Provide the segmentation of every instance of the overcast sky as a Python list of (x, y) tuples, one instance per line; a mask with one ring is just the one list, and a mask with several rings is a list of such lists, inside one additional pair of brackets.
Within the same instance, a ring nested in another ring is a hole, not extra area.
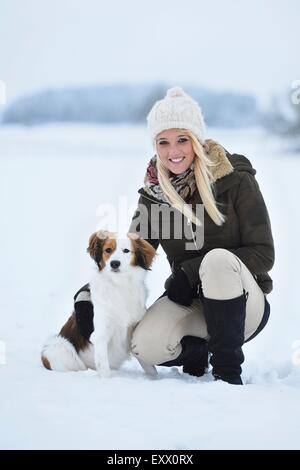
[(5, 81), (8, 102), (19, 95), (49, 86), (53, 86), (121, 82), (136, 82), (165, 80), (174, 85), (188, 83), (207, 86), (217, 90), (242, 91), (253, 93), (265, 101), (272, 92), (281, 92), (291, 87), (293, 81), (300, 79), (300, 0), (294, 0), (136, 0), (0, 0), (0, 80)]

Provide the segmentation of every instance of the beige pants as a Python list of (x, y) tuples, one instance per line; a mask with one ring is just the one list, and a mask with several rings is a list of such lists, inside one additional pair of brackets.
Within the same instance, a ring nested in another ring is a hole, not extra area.
[[(149, 365), (160, 364), (177, 358), (181, 352), (182, 348), (180, 342), (183, 336), (189, 335), (208, 338), (206, 322), (203, 311), (203, 305), (200, 299), (194, 299), (192, 305), (187, 307), (176, 303), (164, 296), (149, 307), (144, 317), (134, 330), (132, 342), (132, 353)], [(249, 293), (246, 306), (245, 341), (256, 331), (262, 319), (265, 305), (265, 296), (251, 273), (238, 257), (227, 250), (217, 248), (207, 253), (201, 264), (199, 273), (202, 285), (203, 295), (207, 298), (219, 300), (225, 300), (238, 297), (243, 294), (243, 290)]]

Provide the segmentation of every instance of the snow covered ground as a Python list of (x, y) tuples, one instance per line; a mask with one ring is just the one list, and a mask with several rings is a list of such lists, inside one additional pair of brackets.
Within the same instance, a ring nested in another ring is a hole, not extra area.
[[(101, 380), (91, 371), (64, 374), (46, 371), (40, 364), (41, 345), (45, 338), (59, 329), (72, 309), (72, 297), (76, 290), (88, 280), (92, 263), (86, 252), (88, 237), (99, 223), (95, 214), (100, 204), (127, 204), (128, 221), (138, 199), (136, 190), (141, 186), (146, 165), (152, 154), (151, 146), (145, 129), (140, 127), (47, 126), (34, 128), (0, 127), (0, 199), (1, 221), (0, 244), (1, 319), (0, 324), (0, 449), (300, 449), (300, 313), (298, 305), (300, 256), (298, 246), (300, 227), (296, 195), (300, 166), (300, 155), (290, 155), (283, 151), (280, 142), (265, 136), (260, 130), (234, 131), (211, 129), (209, 136), (220, 141), (229, 151), (243, 153), (251, 159), (271, 216), (276, 247), (276, 264), (271, 274), (274, 280), (274, 292), (269, 296), (272, 312), (268, 326), (255, 340), (244, 347), (246, 358), (243, 368), (244, 387), (239, 387), (213, 381), (209, 375), (199, 379), (182, 374), (179, 369), (160, 368), (158, 380), (146, 378), (136, 360), (127, 363), (115, 377)], [(148, 277), (150, 293), (149, 304), (160, 294), (169, 269), (162, 252)]]

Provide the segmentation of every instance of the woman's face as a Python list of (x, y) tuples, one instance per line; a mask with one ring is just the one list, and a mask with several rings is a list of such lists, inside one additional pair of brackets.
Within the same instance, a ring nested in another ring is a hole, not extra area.
[(158, 156), (166, 168), (175, 174), (179, 174), (187, 170), (192, 163), (195, 156), (191, 139), (184, 130), (172, 129), (164, 131), (157, 135), (156, 140), (156, 145)]

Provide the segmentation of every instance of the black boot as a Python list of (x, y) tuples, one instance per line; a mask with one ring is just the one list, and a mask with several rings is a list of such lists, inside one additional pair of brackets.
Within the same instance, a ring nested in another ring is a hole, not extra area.
[(183, 366), (183, 372), (195, 376), (200, 377), (204, 375), (207, 367), (208, 369), (208, 346), (207, 341), (201, 338), (193, 336), (184, 336), (181, 341), (182, 351), (176, 359), (160, 364), (158, 365), (170, 367), (175, 366)]
[(246, 312), (246, 298), (245, 292), (239, 297), (227, 300), (216, 300), (203, 297), (204, 313), (210, 338), (208, 342), (208, 348), (212, 355), (210, 361), (213, 368), (212, 373), (216, 380), (222, 380), (232, 384), (237, 384), (242, 385), (241, 372), (242, 372), (241, 365), (244, 360), (244, 355), (242, 350), (242, 346), (244, 342), (245, 316)]
[(182, 338), (181, 342), (183, 350), (183, 372), (195, 376), (200, 377), (204, 375), (205, 371), (208, 367), (208, 345), (207, 341), (201, 338), (192, 336), (186, 336)]

